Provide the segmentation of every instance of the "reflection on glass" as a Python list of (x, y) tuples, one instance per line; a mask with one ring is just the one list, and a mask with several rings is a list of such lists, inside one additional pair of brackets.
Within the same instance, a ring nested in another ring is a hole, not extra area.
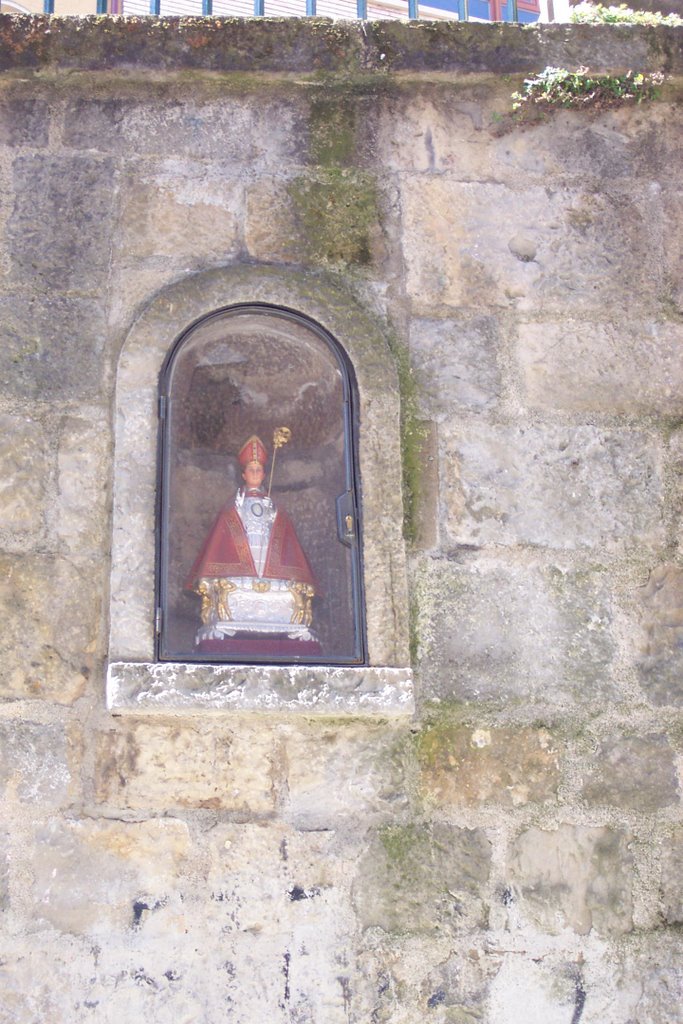
[(350, 382), (343, 361), (319, 329), (280, 311), (250, 307), (217, 314), (192, 330), (177, 349), (163, 377), (162, 392), (168, 394), (163, 461), (160, 595), (163, 613), (159, 652), (162, 658), (186, 660), (356, 662), (362, 660), (358, 551), (349, 409)]

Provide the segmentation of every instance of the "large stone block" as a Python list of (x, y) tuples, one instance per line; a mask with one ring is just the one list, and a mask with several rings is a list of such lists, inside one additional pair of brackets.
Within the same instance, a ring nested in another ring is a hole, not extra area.
[(645, 736), (615, 736), (601, 742), (589, 768), (586, 773), (581, 795), (587, 803), (595, 805), (612, 805), (620, 808), (649, 813), (677, 803), (680, 795), (674, 753), (665, 735), (661, 734), (650, 734)]
[(662, 857), (661, 893), (664, 917), (667, 924), (683, 925), (683, 825), (674, 828), (670, 836), (663, 842)]
[(483, 830), (459, 828), (446, 823), (416, 823), (387, 825), (371, 833), (367, 851), (359, 863), (353, 889), (356, 911), (363, 928), (378, 927), (389, 932), (427, 934), (453, 934), (481, 927), (485, 923), (486, 911), (483, 889), (490, 877), (491, 845)]
[(64, 296), (51, 291), (48, 299), (43, 291), (38, 294), (17, 290), (10, 295), (0, 296), (1, 341), (0, 348), (0, 382), (7, 394), (30, 399), (84, 399), (89, 403), (104, 393), (109, 377), (110, 363), (105, 350), (107, 335), (105, 309), (101, 299), (84, 299), (74, 295)]
[(672, 321), (658, 322), (647, 321), (622, 323), (583, 322), (564, 320), (560, 322), (527, 323), (520, 325), (518, 351), (529, 405), (537, 408), (572, 412), (603, 411), (607, 413), (650, 414), (680, 417), (683, 407), (683, 325)]
[(296, 162), (305, 151), (307, 140), (303, 103), (283, 100), (281, 85), (278, 96), (259, 89), (258, 96), (248, 97), (225, 95), (218, 99), (205, 99), (195, 91), (191, 97), (185, 91), (179, 99), (146, 98), (78, 99), (66, 108), (64, 134), (66, 144), (73, 147), (132, 156), (144, 155), (201, 160), (217, 160), (235, 167), (247, 168), (252, 172), (268, 166), (278, 168), (285, 162)]
[(380, 102), (376, 115), (373, 152), (382, 154), (383, 161), (393, 171), (450, 173), (459, 180), (489, 180), (493, 172), (490, 139), (482, 130), (490, 116), (487, 108), (493, 91), (490, 85), (482, 84), (473, 88), (461, 88), (456, 92), (450, 87), (429, 86), (418, 88), (411, 98), (390, 95)]
[(231, 181), (224, 165), (202, 164), (195, 161), (170, 158), (152, 163), (135, 162), (126, 173), (121, 186), (122, 202), (115, 247), (116, 259), (130, 265), (146, 259), (164, 259), (179, 267), (185, 267), (185, 260), (201, 258), (204, 263), (223, 262), (234, 256), (239, 248), (238, 217), (242, 207), (242, 186)]
[[(343, 906), (345, 875), (356, 849), (347, 845), (333, 829), (299, 831), (276, 822), (262, 822), (258, 824), (238, 824), (222, 825), (211, 831), (209, 848), (210, 864), (208, 878), (211, 902), (210, 909), (217, 933), (227, 929), (237, 932), (249, 931), (275, 936), (325, 923), (333, 932), (338, 930), (342, 916), (349, 916), (350, 908)], [(340, 918), (335, 926), (333, 913)], [(318, 937), (324, 942), (322, 930)]]
[(244, 230), (246, 247), (251, 257), (256, 259), (286, 262), (292, 262), (303, 258), (305, 251), (305, 243), (296, 220), (292, 199), (286, 182), (276, 179), (262, 179), (247, 188)]
[(624, 985), (627, 986), (631, 978), (638, 979), (637, 985), (631, 982), (632, 989), (637, 993), (634, 999), (631, 1019), (636, 1024), (683, 1024), (683, 971), (680, 966), (681, 948), (667, 952), (668, 964), (661, 963), (662, 949), (655, 950), (647, 960), (643, 957), (628, 964), (624, 972)]
[(557, 935), (567, 928), (585, 936), (593, 929), (602, 936), (625, 933), (632, 929), (633, 862), (629, 847), (631, 837), (624, 832), (605, 827), (599, 828), (563, 824), (551, 831), (532, 827), (516, 838), (510, 851), (507, 876), (513, 888), (509, 901), (509, 916), (522, 925)]
[(5, 95), (0, 102), (0, 146), (29, 146), (33, 148), (42, 148), (47, 145), (49, 126), (49, 108), (46, 100), (16, 95)]
[(101, 295), (105, 289), (110, 256), (114, 206), (114, 165), (111, 160), (89, 155), (68, 155), (43, 154), (17, 156), (14, 166), (15, 207), (8, 223), (8, 245), (14, 281), (23, 285), (30, 283), (36, 287)]
[(41, 827), (36, 831), (28, 865), (33, 878), (29, 913), (36, 925), (48, 924), (62, 932), (111, 936), (113, 932), (125, 932), (140, 926), (145, 914), (173, 905), (165, 915), (168, 935), (172, 910), (177, 919), (182, 913), (179, 903), (179, 892), (182, 888), (181, 873), (190, 852), (188, 828), (184, 822), (166, 818), (157, 821), (135, 822), (55, 821)]
[(683, 569), (671, 563), (663, 563), (653, 570), (646, 585), (638, 590), (642, 613), (642, 636), (638, 666), (640, 681), (649, 699), (656, 705), (673, 705), (680, 706), (683, 702)]
[(486, 950), (475, 940), (455, 948), (451, 937), (436, 942), (428, 937), (385, 934), (374, 929), (371, 940), (364, 944), (354, 976), (357, 990), (364, 981), (364, 1011), (352, 1019), (360, 1024), (368, 1020), (376, 1024), (415, 1024), (424, 1020), (440, 1024), (474, 1024), (488, 1019), (487, 1010), (491, 982), (500, 967), (494, 943)]
[(63, 726), (22, 720), (5, 719), (0, 721), (0, 783), (6, 799), (28, 807), (62, 807), (73, 795), (72, 790), (71, 743)]
[(48, 509), (48, 520), (53, 534), (66, 551), (80, 562), (87, 559), (100, 562), (102, 553), (108, 547), (108, 528), (107, 505), (110, 470), (108, 459), (110, 454), (110, 437), (107, 411), (97, 407), (82, 407), (78, 416), (65, 417), (58, 440), (56, 484), (56, 499)]
[[(353, 870), (357, 846), (331, 829), (300, 832), (274, 821), (255, 824), (220, 823), (205, 834), (210, 864), (207, 879), (183, 903), (188, 931), (198, 937), (207, 953), (203, 973), (211, 972), (217, 986), (230, 995), (226, 1005), (234, 1006), (236, 1021), (292, 1019), (343, 1023), (358, 1001), (358, 989), (352, 978), (354, 919), (348, 895), (347, 877)], [(151, 938), (164, 942), (162, 917), (155, 914), (145, 926)], [(158, 936), (148, 930), (159, 920)]]
[(99, 659), (101, 644), (101, 604), (104, 585), (100, 575), (90, 571), (87, 577), (66, 561), (40, 556), (0, 559), (0, 605), (3, 617), (3, 628), (0, 634), (0, 698), (40, 698), (69, 704), (80, 696)]
[(20, 415), (0, 412), (0, 547), (9, 552), (26, 552), (45, 544), (46, 532), (45, 522), (53, 485), (54, 463), (49, 435), (44, 423), (30, 414)]
[(580, 426), (547, 426), (491, 427), (483, 424), (476, 427), (443, 427), (441, 473), (445, 543), (456, 545), (527, 544), (565, 550), (596, 549), (601, 555), (637, 545), (641, 548), (658, 546), (664, 539), (662, 519), (662, 486), (658, 452), (649, 436), (638, 431)]
[(662, 179), (662, 167), (677, 166), (680, 156), (681, 116), (676, 105), (663, 102), (648, 107), (641, 117), (626, 105), (602, 112), (598, 118), (587, 120), (584, 110), (557, 110), (552, 117), (527, 126), (523, 130), (504, 133), (491, 145), (494, 178), (513, 185), (521, 176), (546, 182), (556, 176), (603, 188), (607, 182), (635, 179), (653, 180), (655, 192)]
[(7, 836), (4, 834), (0, 834), (0, 911), (5, 912), (9, 905), (9, 863), (7, 851)]
[(617, 692), (610, 670), (615, 647), (612, 631), (612, 601), (603, 572), (585, 572), (565, 569), (500, 565), (488, 561), (474, 565), (445, 563), (426, 566), (413, 582), (417, 615), (415, 624), (423, 696), (445, 700), (504, 701), (540, 698), (545, 702), (592, 701), (601, 696), (615, 700)]
[(301, 827), (312, 828), (333, 827), (350, 818), (363, 818), (393, 815), (406, 804), (406, 778), (397, 750), (405, 739), (406, 726), (399, 729), (385, 725), (367, 725), (350, 722), (332, 726), (322, 724), (289, 731), (284, 746), (288, 767), (287, 780), (287, 815)]
[(495, 318), (487, 316), (462, 315), (442, 320), (425, 319), (412, 321), (410, 331), (410, 349), (422, 414), (429, 419), (445, 420), (463, 410), (483, 411), (495, 408), (500, 398), (501, 378), (497, 360), (497, 352), (500, 344), (498, 327)]
[(134, 809), (165, 810), (169, 808), (204, 808), (218, 810), (261, 812), (272, 811), (275, 802), (276, 786), (273, 741), (268, 729), (243, 723), (228, 726), (203, 722), (167, 724), (124, 721), (118, 728), (103, 732), (98, 736), (95, 784), (96, 800), (112, 806)]
[(663, 223), (665, 266), (665, 286), (670, 297), (673, 307), (679, 314), (683, 312), (683, 192), (678, 181), (675, 186), (663, 193)]
[(560, 779), (560, 741), (545, 729), (519, 728), (479, 728), (449, 724), (445, 721), (425, 726), (418, 738), (418, 753), (421, 769), (421, 787), (426, 798), (437, 806), (466, 807), (489, 803), (512, 807), (555, 800)]
[(415, 311), (427, 316), (436, 307), (509, 305), (545, 310), (620, 310), (636, 294), (642, 309), (655, 308), (662, 281), (662, 265), (651, 256), (661, 249), (657, 200), (645, 189), (612, 185), (609, 193), (534, 186), (512, 189), (499, 184), (459, 182), (452, 174), (430, 177), (405, 174), (400, 185), (404, 217), (403, 254), (406, 266), (408, 292)]
[[(515, 952), (503, 956), (498, 972), (491, 983), (487, 1014), (483, 1019), (489, 1024), (574, 1024), (584, 1020), (583, 1011), (586, 1001), (586, 994), (580, 963), (564, 960), (559, 957), (550, 957), (545, 953), (539, 957), (522, 956)], [(463, 1024), (467, 1021), (467, 1017), (462, 1017)]]

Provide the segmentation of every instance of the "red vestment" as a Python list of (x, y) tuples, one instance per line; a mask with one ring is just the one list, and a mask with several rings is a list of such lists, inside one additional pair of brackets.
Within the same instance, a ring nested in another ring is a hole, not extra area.
[[(257, 577), (256, 569), (242, 521), (234, 505), (230, 505), (220, 511), (189, 574), (185, 584), (186, 588), (194, 590), (199, 578)], [(292, 522), (284, 511), (278, 509), (271, 530), (262, 578), (301, 582), (315, 586), (315, 579), (305, 555), (300, 545)]]

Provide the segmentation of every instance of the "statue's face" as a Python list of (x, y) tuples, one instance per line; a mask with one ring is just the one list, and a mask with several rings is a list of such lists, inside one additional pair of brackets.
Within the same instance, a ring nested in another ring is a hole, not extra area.
[(253, 461), (246, 464), (242, 475), (248, 489), (259, 489), (263, 481), (265, 474), (264, 468), (258, 461)]

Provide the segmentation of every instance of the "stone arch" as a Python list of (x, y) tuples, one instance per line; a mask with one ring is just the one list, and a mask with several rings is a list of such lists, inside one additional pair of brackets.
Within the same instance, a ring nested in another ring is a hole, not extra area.
[(239, 265), (205, 271), (175, 282), (155, 295), (134, 323), (123, 344), (118, 365), (116, 391), (110, 638), (110, 661), (151, 663), (154, 659), (155, 521), (159, 371), (180, 334), (215, 310), (241, 303), (266, 303), (291, 309), (316, 321), (338, 340), (353, 365), (358, 387), (360, 496), (364, 512), (363, 570), (367, 609), (368, 659), (370, 666), (408, 666), (408, 613), (402, 521), (400, 435), (399, 422), (400, 400), (396, 367), (382, 327), (337, 280), (326, 274), (263, 266)]

